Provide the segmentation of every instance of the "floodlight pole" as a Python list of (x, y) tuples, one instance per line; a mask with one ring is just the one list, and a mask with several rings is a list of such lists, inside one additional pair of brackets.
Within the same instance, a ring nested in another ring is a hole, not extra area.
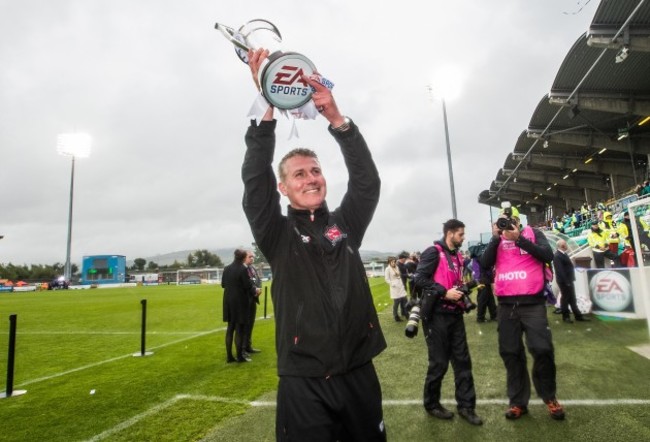
[(67, 239), (66, 258), (64, 270), (64, 276), (65, 280), (69, 282), (71, 277), (71, 243), (72, 227), (73, 205), (74, 181), (75, 157), (73, 154), (71, 157), (71, 172), (70, 189), (68, 222)]
[(444, 124), (446, 143), (449, 176), (452, 208), (452, 214), (454, 219), (458, 219), (457, 214), (455, 192), (453, 173), (451, 153), (448, 125), (446, 107), (444, 96), (442, 99), (442, 104)]

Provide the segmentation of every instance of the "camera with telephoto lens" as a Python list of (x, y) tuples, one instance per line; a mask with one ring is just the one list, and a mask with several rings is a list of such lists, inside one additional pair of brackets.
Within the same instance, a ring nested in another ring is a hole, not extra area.
[(462, 303), (465, 313), (469, 313), (472, 310), (476, 309), (477, 305), (472, 301), (469, 295), (472, 289), (473, 289), (479, 285), (475, 279), (455, 288), (463, 294), (460, 303)]
[(405, 332), (405, 337), (412, 338), (416, 336), (418, 332), (418, 328), (420, 320), (420, 311), (421, 307), (419, 302), (411, 307), (410, 314), (406, 325)]
[(516, 221), (512, 218), (513, 214), (512, 206), (511, 206), (510, 202), (502, 202), (502, 214), (506, 217), (500, 217), (496, 220), (496, 224), (499, 229), (503, 231), (504, 230), (514, 230), (516, 225)]

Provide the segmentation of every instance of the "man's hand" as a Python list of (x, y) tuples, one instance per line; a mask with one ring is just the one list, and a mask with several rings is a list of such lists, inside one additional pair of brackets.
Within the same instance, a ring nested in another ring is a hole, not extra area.
[(344, 124), (345, 120), (343, 116), (340, 112), (332, 95), (331, 90), (324, 86), (317, 80), (318, 76), (319, 75), (315, 74), (311, 76), (302, 75), (302, 79), (312, 87), (315, 91), (312, 95), (312, 100), (317, 110), (328, 120), (332, 127), (336, 128)]
[(504, 230), (503, 232), (503, 236), (506, 240), (515, 241), (520, 237), (520, 233), (519, 226), (512, 224), (513, 228), (513, 230)]
[(447, 291), (444, 297), (444, 298), (451, 301), (458, 302), (464, 294), (455, 288), (452, 288), (448, 290)]
[(261, 86), (259, 82), (259, 71), (262, 64), (267, 59), (269, 54), (269, 50), (264, 49), (260, 49), (252, 50), (252, 49), (248, 51), (248, 65), (250, 69), (253, 79), (255, 85), (258, 91), (261, 91)]

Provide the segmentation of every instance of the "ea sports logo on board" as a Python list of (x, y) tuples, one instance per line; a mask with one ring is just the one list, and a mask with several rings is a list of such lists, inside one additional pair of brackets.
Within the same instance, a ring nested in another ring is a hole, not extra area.
[(590, 288), (594, 303), (603, 310), (613, 312), (620, 312), (630, 308), (632, 300), (632, 293), (630, 281), (622, 274), (614, 271), (601, 271), (594, 275), (590, 282)]

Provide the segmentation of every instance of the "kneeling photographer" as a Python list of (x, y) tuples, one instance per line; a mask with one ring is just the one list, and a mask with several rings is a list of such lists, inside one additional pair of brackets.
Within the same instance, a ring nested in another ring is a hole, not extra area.
[(443, 239), (436, 242), (422, 253), (415, 277), (416, 286), (422, 289), (423, 295), (419, 312), (428, 349), (428, 368), (424, 385), (424, 407), (429, 414), (440, 419), (452, 419), (454, 414), (440, 404), (441, 392), (441, 384), (451, 362), (454, 373), (456, 390), (455, 395), (459, 415), (474, 425), (481, 425), (482, 421), (475, 413), (476, 396), (471, 368), (471, 360), (467, 343), (463, 314), (476, 307), (467, 297), (470, 287), (462, 284), (463, 260), (459, 250), (464, 240), (464, 223), (455, 219), (451, 219), (443, 224)]

